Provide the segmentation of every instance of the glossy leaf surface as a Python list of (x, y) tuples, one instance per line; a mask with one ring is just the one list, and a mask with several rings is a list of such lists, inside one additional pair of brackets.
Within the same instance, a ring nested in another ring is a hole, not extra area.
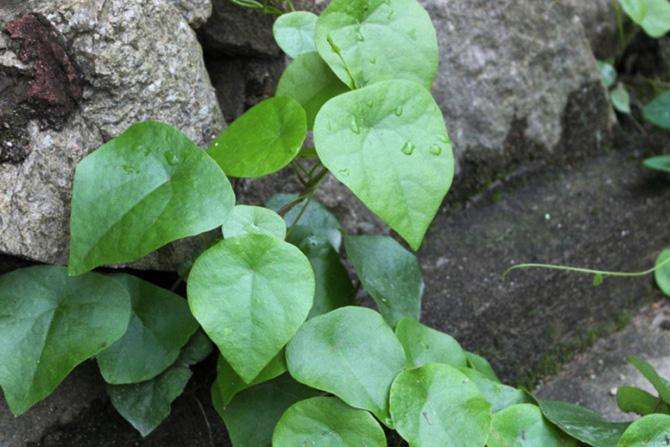
[(261, 207), (244, 205), (236, 205), (232, 211), (228, 220), (223, 224), (222, 229), (223, 235), (227, 239), (248, 234), (262, 234), (272, 236), (282, 240), (286, 237), (286, 226), (283, 218), (270, 209)]
[(665, 447), (669, 445), (670, 435), (670, 415), (654, 414), (645, 417), (634, 422), (625, 432), (618, 443), (617, 447)]
[(408, 317), (399, 321), (395, 329), (396, 335), (402, 344), (404, 348), (409, 363), (413, 366), (417, 367), (432, 363), (441, 363), (456, 367), (467, 367), (467, 361), (465, 353), (458, 342), (451, 336), (423, 325), (413, 318)]
[(532, 446), (545, 447), (577, 447), (576, 442), (569, 438), (554, 426), (549, 423), (542, 415), (541, 411), (537, 406), (528, 404), (518, 404), (505, 409), (494, 414), (492, 422), (492, 432), (487, 444), (488, 447), (528, 447)]
[(318, 18), (315, 14), (305, 11), (296, 11), (281, 15), (275, 22), (273, 28), (273, 33), (276, 41), (280, 48), (290, 57), (295, 58), (302, 54), (316, 51), (315, 42), (314, 44), (316, 23)]
[(517, 404), (529, 403), (533, 403), (528, 397), (525, 392), (503, 384), (491, 380), (481, 373), (471, 368), (459, 368), (460, 371), (473, 381), (487, 401), (491, 404), (493, 413)]

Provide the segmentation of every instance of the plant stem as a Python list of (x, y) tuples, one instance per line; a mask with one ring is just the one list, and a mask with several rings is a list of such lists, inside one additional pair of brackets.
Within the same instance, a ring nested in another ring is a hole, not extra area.
[(327, 173), (327, 169), (324, 167), (317, 175), (309, 179), (305, 185), (305, 189), (300, 195), (290, 202), (284, 206), (279, 210), (278, 214), (283, 217), (292, 209), (300, 203), (306, 198), (311, 196), (316, 190)]

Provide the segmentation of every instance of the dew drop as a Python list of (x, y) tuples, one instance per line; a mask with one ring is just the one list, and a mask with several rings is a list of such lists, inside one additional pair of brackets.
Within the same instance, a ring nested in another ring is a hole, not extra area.
[(363, 42), (365, 39), (363, 35), (359, 30), (356, 34), (356, 40), (360, 42)]
[(389, 11), (387, 17), (390, 20), (394, 18), (396, 13), (395, 14), (395, 9), (394, 11), (393, 9)]
[(376, 57), (372, 57), (369, 59), (369, 63), (373, 65), (376, 64), (377, 60), (377, 58)]
[(354, 134), (359, 134), (361, 129), (357, 118), (355, 115), (354, 117), (352, 117), (351, 125), (351, 129)]
[(437, 156), (441, 155), (442, 151), (442, 147), (436, 144), (431, 147), (430, 152), (433, 155)]
[(409, 141), (405, 143), (402, 149), (402, 152), (406, 155), (410, 155), (414, 152), (415, 148), (415, 144)]
[(403, 114), (404, 111), (402, 106), (398, 106), (395, 110), (395, 115), (399, 117)]
[(166, 151), (164, 154), (164, 158), (165, 158), (169, 165), (173, 166), (177, 164), (179, 161), (179, 159), (176, 154), (175, 154), (171, 151)]
[(367, 103), (367, 105), (370, 109), (371, 108), (374, 106), (374, 102), (371, 100), (370, 99)]
[(449, 139), (448, 135), (442, 135), (440, 138), (440, 139), (443, 143), (448, 145), (451, 144), (450, 137)]

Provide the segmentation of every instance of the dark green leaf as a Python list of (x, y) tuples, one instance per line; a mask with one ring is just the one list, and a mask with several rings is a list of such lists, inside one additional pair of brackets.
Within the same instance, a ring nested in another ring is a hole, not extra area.
[(653, 414), (645, 417), (634, 422), (626, 431), (621, 438), (617, 447), (667, 447), (670, 443), (670, 415)]
[(651, 364), (635, 356), (632, 356), (627, 359), (653, 386), (659, 394), (660, 397), (665, 403), (670, 404), (670, 384), (665, 379), (660, 376)]
[(670, 173), (670, 155), (664, 155), (662, 156), (658, 156), (649, 158), (644, 161), (644, 165), (648, 168), (664, 172)]
[(665, 129), (670, 129), (670, 91), (666, 91), (659, 95), (643, 108), (643, 115), (646, 121)]
[(488, 361), (484, 358), (478, 355), (471, 352), (466, 352), (466, 355), (469, 367), (481, 373), (487, 378), (492, 381), (500, 383), (500, 380), (497, 376), (495, 372)]
[(622, 412), (635, 413), (643, 416), (648, 414), (666, 412), (668, 408), (667, 404), (665, 404), (657, 397), (639, 388), (624, 386), (617, 389), (617, 403)]
[(270, 209), (261, 207), (242, 205), (238, 205), (234, 207), (229, 218), (224, 224), (222, 228), (223, 235), (227, 239), (248, 234), (263, 234), (276, 237), (283, 240), (286, 235), (286, 226), (284, 220), (280, 216)]
[(223, 356), (220, 356), (217, 364), (217, 378), (212, 387), (217, 389), (221, 404), (226, 407), (238, 393), (250, 387), (273, 379), (286, 372), (286, 366), (283, 350), (266, 366), (256, 378), (249, 383), (245, 383), (227, 362)]
[(459, 368), (460, 371), (473, 381), (487, 401), (491, 404), (493, 413), (516, 404), (533, 403), (528, 397), (525, 392), (491, 380), (481, 373), (471, 368)]
[(273, 33), (276, 41), (280, 48), (290, 57), (295, 58), (302, 54), (316, 51), (314, 40), (315, 36), (315, 28), (318, 17), (314, 13), (303, 11), (296, 11), (281, 15), (275, 22), (273, 28)]
[(73, 185), (69, 271), (73, 275), (81, 274), (101, 265), (134, 261), (175, 240), (199, 234), (217, 227), (226, 219), (234, 204), (235, 198), (230, 184), (224, 174), (211, 159), (185, 136), (168, 125), (150, 121), (134, 125), (122, 134), (83, 159), (77, 167)]
[(396, 335), (402, 344), (410, 364), (416, 367), (431, 363), (442, 363), (457, 367), (463, 367), (467, 366), (467, 361), (465, 353), (458, 342), (451, 336), (428, 327), (421, 324), (413, 318), (407, 317), (398, 322), (395, 329)]
[(494, 414), (492, 424), (492, 432), (487, 444), (487, 447), (576, 447), (577, 443), (567, 437), (560, 431), (544, 419), (540, 410), (537, 406), (528, 404), (519, 404), (507, 408)]
[(657, 269), (654, 273), (656, 282), (661, 291), (667, 296), (670, 296), (670, 263), (667, 261), (670, 257), (670, 249), (664, 249), (660, 254), (656, 261), (657, 266), (663, 264), (663, 266)]

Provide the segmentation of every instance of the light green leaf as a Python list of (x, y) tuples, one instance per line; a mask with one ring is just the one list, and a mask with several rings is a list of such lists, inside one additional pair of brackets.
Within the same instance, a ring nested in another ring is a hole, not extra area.
[(312, 306), (315, 286), (313, 273), (309, 261), (295, 246), (270, 236), (249, 234), (219, 242), (198, 258), (191, 271), (188, 284), (188, 298), (192, 313), (238, 375), (247, 383), (252, 382), (293, 336), (306, 318)]
[(395, 332), (405, 351), (408, 360), (411, 365), (417, 367), (432, 363), (442, 363), (457, 367), (463, 367), (467, 366), (467, 361), (465, 353), (458, 342), (451, 336), (423, 325), (413, 318), (408, 317), (399, 321), (396, 326)]
[(122, 134), (83, 159), (77, 166), (73, 185), (69, 271), (70, 275), (78, 275), (102, 265), (134, 261), (175, 240), (199, 234), (220, 226), (234, 205), (235, 198), (230, 184), (224, 174), (210, 158), (184, 135), (166, 124), (147, 121), (132, 126)]
[(351, 408), (335, 397), (316, 397), (298, 402), (289, 408), (283, 415), (275, 428), (273, 436), (273, 447), (317, 446), (326, 447), (387, 447), (386, 438), (383, 430), (371, 414), (365, 411)]
[(471, 352), (466, 352), (466, 355), (469, 367), (477, 371), (482, 374), (487, 378), (492, 381), (500, 383), (500, 380), (497, 376), (495, 372), (488, 361), (484, 358), (478, 355)]
[(296, 226), (287, 240), (299, 248), (308, 258), (314, 271), (316, 287), (313, 306), (308, 317), (310, 318), (327, 313), (338, 308), (353, 304), (355, 292), (346, 269), (342, 264), (339, 255), (333, 248), (327, 239), (322, 236), (315, 235), (312, 229), (306, 227)]
[(222, 228), (223, 235), (227, 239), (248, 234), (263, 234), (275, 237), (283, 240), (286, 236), (286, 225), (282, 217), (270, 209), (256, 206), (236, 205), (233, 209), (228, 219), (224, 224)]
[(459, 370), (475, 383), (478, 388), (487, 401), (491, 404), (493, 412), (497, 412), (516, 404), (533, 403), (525, 392), (521, 390), (491, 380), (481, 373), (473, 369), (461, 367)]
[(240, 393), (228, 407), (224, 406), (217, 388), (212, 388), (212, 402), (225, 424), (234, 447), (271, 447), (273, 431), (282, 414), (294, 403), (315, 396), (318, 392), (294, 381), (287, 373), (272, 381), (257, 385)]
[(567, 434), (580, 441), (592, 447), (609, 447), (616, 446), (619, 439), (629, 425), (629, 423), (615, 423), (606, 421), (598, 414), (586, 408), (576, 405), (564, 402), (545, 400), (537, 400), (542, 412), (547, 419), (556, 425)]
[(612, 104), (616, 110), (622, 113), (629, 114), (631, 113), (630, 102), (630, 96), (624, 85), (620, 82), (615, 89), (611, 91), (610, 95)]
[(667, 447), (670, 443), (670, 415), (654, 414), (642, 418), (634, 422), (625, 432), (616, 447)]
[(664, 413), (668, 412), (668, 405), (663, 403), (659, 398), (641, 389), (634, 387), (623, 386), (618, 388), (617, 393), (617, 403), (619, 408), (624, 412), (631, 413), (635, 413), (643, 416), (654, 413)]
[(390, 393), (390, 411), (397, 431), (411, 446), (422, 447), (483, 447), (488, 437), (491, 423), (491, 407), (475, 385), (462, 373), (451, 366), (440, 364), (429, 364), (418, 368), (405, 371), (399, 374), (393, 383)]
[(670, 383), (660, 376), (653, 366), (644, 360), (634, 356), (632, 356), (627, 359), (653, 386), (659, 394), (660, 397), (665, 403), (670, 404)]
[(663, 155), (649, 158), (644, 161), (644, 165), (648, 168), (664, 172), (670, 173), (670, 155)]
[(245, 383), (243, 379), (235, 372), (223, 356), (219, 356), (217, 367), (217, 378), (213, 385), (217, 390), (221, 403), (224, 407), (228, 405), (238, 393), (254, 385), (266, 382), (275, 378), (286, 372), (286, 366), (283, 350), (264, 368), (258, 376), (249, 383)]
[(603, 61), (597, 61), (598, 67), (599, 68), (603, 85), (608, 89), (613, 86), (616, 82), (617, 78), (617, 74), (616, 70), (613, 65), (607, 62)]
[(452, 145), (447, 133), (441, 111), (428, 91), (414, 82), (397, 80), (378, 83), (365, 88), (344, 94), (330, 100), (317, 115), (314, 132), (316, 149), (323, 164), (376, 214), (402, 236), (414, 250), (418, 249), (428, 228), (451, 184), (454, 168)]
[(619, 0), (619, 2), (628, 16), (636, 23), (642, 27), (648, 35), (654, 38), (659, 38), (665, 35), (670, 29), (670, 3), (666, 0)]
[(34, 404), (51, 394), (63, 379), (79, 364), (96, 355), (120, 338), (125, 333), (130, 317), (130, 298), (127, 292), (117, 281), (102, 275), (91, 273), (75, 278), (69, 278), (65, 267), (36, 266), (13, 271), (0, 277), (0, 382), (8, 405), (13, 414), (20, 415), (26, 411)]
[(388, 394), (392, 381), (405, 365), (406, 361), (402, 346), (381, 316), (375, 311), (365, 308), (348, 306), (338, 309), (310, 320), (302, 326), (288, 346), (286, 352), (287, 365), (290, 373), (297, 380), (311, 387), (332, 393), (353, 407), (372, 411), (386, 426), (392, 426), (388, 411)]
[(656, 282), (661, 291), (667, 296), (670, 296), (670, 263), (667, 262), (670, 257), (670, 249), (664, 249), (660, 254), (656, 261), (657, 266), (662, 264), (665, 262), (666, 264), (659, 268), (654, 272)]
[(319, 53), (341, 80), (353, 88), (359, 88), (376, 82), (394, 79), (403, 79), (419, 83), (426, 87), (430, 87), (436, 75), (439, 59), (436, 33), (428, 14), (416, 0), (333, 0), (319, 18), (316, 28), (316, 45)]
[(314, 41), (316, 24), (318, 18), (314, 13), (303, 11), (296, 11), (281, 15), (275, 22), (273, 28), (274, 38), (281, 49), (293, 59), (304, 53), (317, 52)]
[(261, 177), (277, 171), (289, 164), (299, 153), (307, 131), (306, 114), (301, 105), (290, 97), (276, 97), (265, 100), (253, 107), (237, 119), (211, 143), (208, 152), (228, 176), (237, 177)]
[(306, 112), (307, 118), (307, 125), (309, 129), (313, 128), (315, 118), (318, 112), (325, 103), (332, 98), (348, 91), (348, 87), (339, 80), (317, 53), (307, 53), (299, 56), (290, 63), (282, 75), (278, 84), (276, 96), (287, 96), (293, 98), (302, 105)]
[(657, 96), (648, 104), (643, 109), (643, 115), (645, 120), (659, 127), (666, 129), (670, 129), (670, 91), (666, 91)]
[(421, 301), (424, 290), (424, 285), (420, 266), (416, 257), (392, 238), (387, 236), (346, 236), (344, 240), (346, 252), (349, 260), (353, 265), (365, 291), (374, 299), (381, 313), (392, 328), (403, 318), (408, 317), (419, 319), (421, 310)]
[(492, 422), (492, 432), (487, 444), (487, 447), (576, 447), (577, 445), (575, 441), (567, 437), (560, 431), (544, 419), (540, 410), (537, 406), (528, 404), (519, 404), (507, 408), (494, 414)]
[(124, 336), (98, 355), (97, 360), (102, 375), (106, 382), (112, 384), (125, 384), (141, 382), (155, 377), (175, 362), (182, 348), (197, 329), (197, 323), (191, 315), (186, 301), (177, 295), (133, 276), (125, 274), (111, 276), (128, 291), (131, 298), (132, 311), (128, 328)]

